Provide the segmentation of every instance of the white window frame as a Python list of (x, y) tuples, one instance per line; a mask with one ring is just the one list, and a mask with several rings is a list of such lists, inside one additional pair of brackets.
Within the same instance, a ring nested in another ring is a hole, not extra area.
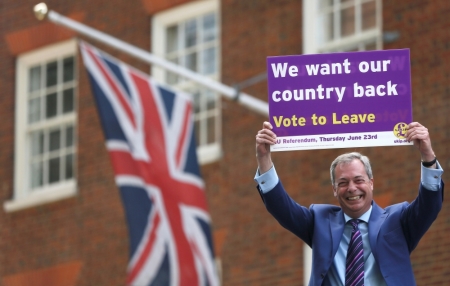
[[(215, 80), (220, 80), (220, 39), (219, 0), (202, 0), (188, 3), (176, 7), (156, 14), (152, 19), (152, 53), (160, 57), (165, 57), (165, 38), (166, 36), (165, 31), (168, 26), (188, 20), (210, 12), (215, 12), (217, 16), (218, 35), (217, 56), (217, 72), (212, 78)], [(215, 124), (215, 137), (219, 139), (212, 144), (202, 145), (197, 142), (197, 156), (200, 164), (205, 164), (216, 161), (222, 156), (221, 137), (221, 101), (219, 98), (214, 112), (219, 113), (215, 117), (216, 121)], [(165, 82), (165, 70), (153, 64), (151, 72), (152, 76), (157, 80), (161, 82)], [(189, 93), (189, 90), (195, 89), (195, 83), (184, 81), (174, 87), (185, 91)], [(204, 136), (201, 130), (198, 130), (200, 136)], [(194, 114), (195, 118), (199, 119), (197, 114)]]
[[(29, 157), (29, 143), (30, 145), (29, 133), (31, 130), (28, 123), (28, 98), (29, 68), (34, 65), (55, 59), (73, 55), (76, 63), (77, 47), (77, 43), (75, 39), (66, 41), (51, 45), (29, 52), (23, 54), (18, 57), (16, 62), (15, 123), (14, 180), (13, 198), (11, 200), (4, 202), (4, 208), (6, 212), (11, 212), (68, 198), (76, 195), (76, 167), (74, 170), (74, 178), (42, 187), (43, 188), (31, 190), (30, 184)], [(59, 124), (69, 123), (73, 123), (75, 128), (74, 134), (77, 134), (77, 120), (76, 103), (75, 105), (75, 111), (66, 115), (55, 118)], [(44, 121), (38, 125), (44, 128), (49, 124)], [(75, 103), (77, 96), (77, 87), (75, 87), (74, 93)], [(75, 68), (75, 82), (77, 78), (77, 68)], [(76, 149), (76, 135), (74, 135), (74, 145)], [(75, 159), (77, 153), (75, 150)]]
[[(364, 31), (355, 30), (354, 34), (334, 40), (322, 45), (320, 43), (320, 31), (321, 27), (320, 0), (303, 0), (303, 54), (313, 54), (327, 52), (344, 51), (354, 47), (358, 47), (358, 50), (363, 50), (362, 44), (375, 41), (377, 50), (382, 50), (382, 0), (375, 0), (376, 4), (376, 24), (374, 28)], [(363, 0), (354, 0), (357, 7), (359, 7)], [(358, 8), (357, 9), (356, 13), (360, 12)], [(358, 17), (354, 20), (358, 22)], [(355, 24), (359, 27), (359, 22)], [(337, 22), (339, 19), (335, 19)]]

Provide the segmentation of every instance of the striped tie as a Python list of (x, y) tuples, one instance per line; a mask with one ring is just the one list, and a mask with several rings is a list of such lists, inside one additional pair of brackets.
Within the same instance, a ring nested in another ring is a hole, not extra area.
[(346, 261), (346, 265), (345, 286), (359, 286), (364, 285), (364, 254), (362, 238), (361, 233), (358, 227), (359, 220), (353, 219), (349, 221), (352, 224), (353, 228), (347, 254)]

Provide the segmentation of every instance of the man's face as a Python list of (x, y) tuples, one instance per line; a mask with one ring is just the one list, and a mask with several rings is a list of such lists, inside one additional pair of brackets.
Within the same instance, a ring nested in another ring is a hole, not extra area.
[(336, 166), (335, 172), (335, 184), (333, 188), (334, 195), (338, 200), (343, 211), (349, 216), (353, 218), (358, 218), (370, 208), (373, 197), (373, 179), (369, 179), (363, 164), (360, 160), (356, 159), (348, 163), (342, 163)]

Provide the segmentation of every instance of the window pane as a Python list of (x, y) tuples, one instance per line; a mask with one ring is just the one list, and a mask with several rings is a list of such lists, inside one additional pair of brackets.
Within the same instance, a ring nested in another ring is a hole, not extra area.
[(41, 77), (41, 67), (39, 66), (38, 66), (31, 68), (29, 71), (29, 91), (31, 92), (40, 89)]
[(35, 188), (43, 185), (43, 170), (42, 161), (40, 161), (31, 164), (30, 174), (31, 188)]
[[(179, 79), (179, 76), (174, 73), (167, 71), (166, 72), (166, 82), (169, 84), (174, 84), (178, 83)], [(176, 58), (171, 60), (170, 61), (176, 64), (178, 64), (178, 58)]]
[(207, 106), (207, 110), (211, 110), (216, 108), (217, 96), (211, 91), (207, 90), (204, 95), (206, 99)]
[(39, 121), (41, 116), (41, 103), (40, 98), (35, 98), (30, 100), (29, 99), (28, 114), (28, 122), (31, 123)]
[(355, 33), (355, 27), (354, 8), (352, 5), (352, 7), (344, 9), (341, 12), (341, 36), (343, 37), (351, 35)]
[(202, 145), (206, 143), (202, 142), (201, 138), (200, 137), (200, 121), (195, 121), (195, 127), (194, 125), (195, 130), (195, 134), (196, 142), (198, 145)]
[(63, 61), (63, 82), (65, 82), (70, 81), (74, 79), (74, 57), (68, 57), (70, 58), (65, 58)]
[(185, 64), (186, 68), (191, 69), (189, 70), (197, 71), (197, 53), (195, 52), (193, 53), (187, 54), (185, 57)]
[(203, 18), (203, 42), (207, 42), (210, 41), (215, 40), (216, 36), (216, 18), (214, 13), (212, 13), (205, 15)]
[(73, 154), (67, 154), (65, 158), (65, 179), (68, 179), (73, 178), (74, 162), (74, 158)]
[(63, 91), (63, 113), (65, 113), (70, 112), (74, 110), (74, 90), (75, 89), (71, 88)]
[(25, 174), (26, 185), (29, 190), (43, 189), (56, 182), (60, 182), (66, 178), (70, 179), (75, 176), (74, 162), (76, 161), (76, 152), (75, 123), (72, 116), (66, 116), (76, 111), (76, 73), (77, 63), (76, 56), (67, 54), (63, 55), (58, 53), (46, 55), (37, 62), (27, 66), (25, 70), (28, 76), (26, 89), (27, 93), (26, 105), (20, 109), (26, 111), (26, 125), (23, 130), (26, 134), (27, 143), (26, 149), (22, 150), (26, 155), (20, 166)]
[(60, 149), (61, 143), (60, 145), (61, 138), (61, 134), (60, 130), (54, 130), (49, 133), (49, 151), (54, 151)]
[(191, 47), (197, 44), (197, 24), (196, 19), (192, 19), (192, 20), (187, 21), (185, 25), (185, 47)]
[(208, 144), (216, 142), (215, 129), (215, 117), (209, 117), (207, 120), (207, 142)]
[(333, 0), (321, 0), (320, 7), (323, 8), (328, 8), (333, 6)]
[(171, 72), (166, 72), (166, 80), (168, 84), (174, 84), (178, 83), (178, 76), (175, 74)]
[(166, 37), (166, 52), (170, 53), (178, 50), (178, 26), (176, 25), (167, 28)]
[(375, 42), (371, 43), (367, 43), (365, 46), (365, 50), (375, 50), (377, 49), (376, 44)]
[(60, 159), (58, 156), (57, 158), (53, 158), (49, 160), (49, 183), (51, 183), (58, 182), (60, 179)]
[(194, 94), (193, 92), (193, 98), (194, 112), (195, 114), (199, 113), (201, 109), (200, 94), (199, 92), (195, 92)]
[(50, 118), (56, 116), (57, 112), (57, 94), (55, 93), (53, 93), (46, 96), (46, 118)]
[(53, 62), (51, 62), (46, 65), (46, 86), (48, 87), (56, 85), (57, 81), (57, 62), (55, 61)]
[(376, 27), (376, 5), (375, 1), (373, 1), (362, 4), (362, 30), (365, 30)]
[(66, 129), (66, 136), (65, 145), (66, 147), (70, 147), (73, 146), (74, 140), (74, 136), (73, 131), (74, 133), (74, 127), (72, 126), (68, 126)]
[(203, 56), (203, 66), (202, 73), (206, 75), (215, 73), (217, 68), (216, 67), (216, 48), (212, 47), (214, 48), (210, 48), (204, 51)]
[(38, 155), (43, 154), (44, 150), (44, 135), (43, 131), (36, 131), (31, 134), (31, 155), (34, 156)]
[(359, 48), (357, 47), (351, 46), (353, 47), (349, 47), (343, 50), (343, 51), (350, 52), (359, 51)]

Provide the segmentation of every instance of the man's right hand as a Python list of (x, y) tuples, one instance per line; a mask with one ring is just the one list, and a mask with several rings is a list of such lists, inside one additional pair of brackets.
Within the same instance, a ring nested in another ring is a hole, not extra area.
[(276, 136), (272, 129), (272, 125), (267, 121), (263, 123), (263, 129), (259, 130), (256, 136), (256, 155), (260, 174), (267, 172), (273, 165), (271, 160), (270, 151), (270, 145), (276, 144)]

